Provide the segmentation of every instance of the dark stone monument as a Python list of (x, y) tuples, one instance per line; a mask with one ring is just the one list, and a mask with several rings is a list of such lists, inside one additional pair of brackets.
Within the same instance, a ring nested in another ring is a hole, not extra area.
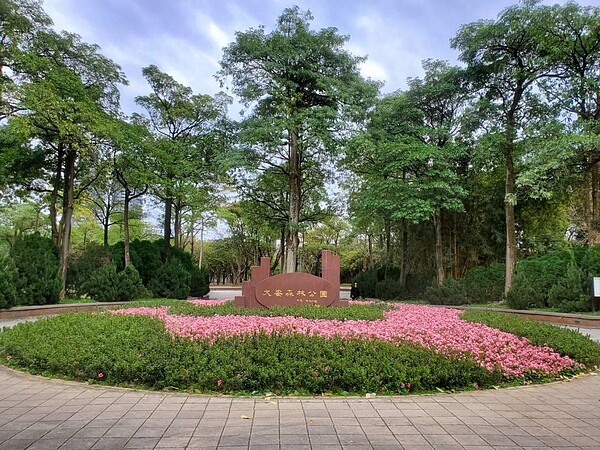
[(347, 306), (348, 301), (340, 301), (340, 267), (339, 256), (333, 254), (326, 249), (322, 253), (322, 277), (315, 276), (310, 274), (296, 272), (270, 276), (270, 258), (266, 257), (261, 258), (260, 266), (252, 266), (251, 271), (251, 280), (242, 282), (242, 295), (235, 297), (236, 306), (254, 307), (290, 306), (297, 305), (334, 306)]

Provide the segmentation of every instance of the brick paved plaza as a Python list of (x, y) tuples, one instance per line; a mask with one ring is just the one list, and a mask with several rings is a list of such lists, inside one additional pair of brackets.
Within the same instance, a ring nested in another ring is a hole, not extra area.
[(600, 376), (587, 375), (572, 381), (516, 388), (463, 393), (385, 398), (328, 398), (276, 399), (217, 397), (146, 392), (87, 385), (27, 375), (2, 367), (0, 371), (0, 449), (74, 449), (216, 449), (432, 449), (497, 449), (600, 448)]

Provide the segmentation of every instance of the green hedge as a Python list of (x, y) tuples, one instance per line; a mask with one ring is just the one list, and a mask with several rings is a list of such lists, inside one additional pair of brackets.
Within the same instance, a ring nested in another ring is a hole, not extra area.
[(384, 320), (383, 312), (391, 308), (386, 303), (375, 303), (371, 305), (351, 305), (344, 307), (297, 306), (264, 308), (249, 308), (236, 306), (234, 302), (228, 302), (222, 305), (197, 307), (190, 303), (181, 301), (160, 299), (161, 300), (146, 300), (133, 302), (122, 308), (141, 307), (152, 307), (169, 306), (169, 314), (196, 316), (233, 315), (271, 316), (269, 317), (281, 316), (302, 317), (311, 319), (346, 320)]

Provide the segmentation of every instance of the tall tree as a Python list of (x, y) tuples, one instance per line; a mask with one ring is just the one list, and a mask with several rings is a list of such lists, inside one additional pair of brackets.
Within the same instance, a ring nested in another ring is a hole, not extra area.
[[(450, 170), (455, 166), (462, 152), (461, 144), (457, 138), (461, 130), (462, 113), (466, 109), (470, 95), (465, 73), (457, 67), (451, 67), (447, 62), (441, 61), (427, 60), (422, 64), (426, 74), (423, 79), (409, 79), (407, 95), (412, 103), (421, 112), (421, 121), (414, 126), (412, 131), (417, 139), (425, 144), (437, 147), (439, 151), (437, 159), (431, 161), (433, 165), (443, 163)], [(462, 205), (439, 198), (433, 216), (433, 222), (435, 227), (437, 280), (440, 285), (444, 282), (446, 273), (442, 235), (442, 210), (447, 209), (453, 210), (462, 209)], [(455, 194), (459, 196), (464, 195), (462, 191), (456, 190)]]
[(252, 111), (245, 123), (245, 143), (252, 156), (255, 170), (271, 168), (286, 180), (289, 197), (289, 209), (287, 215), (286, 261), (284, 272), (296, 272), (303, 199), (303, 188), (308, 179), (318, 178), (326, 171), (326, 165), (340, 148), (340, 138), (344, 137), (374, 98), (378, 87), (376, 83), (365, 81), (360, 74), (359, 65), (365, 58), (354, 57), (343, 48), (349, 37), (339, 35), (336, 28), (327, 28), (316, 31), (310, 30), (311, 14), (295, 7), (284, 10), (274, 31), (266, 34), (264, 26), (235, 34), (237, 39), (225, 48), (219, 74), (223, 82), (230, 76), (233, 84), (233, 90)]
[(208, 95), (193, 94), (192, 89), (181, 84), (172, 77), (152, 65), (143, 69), (143, 74), (150, 86), (152, 93), (146, 96), (138, 96), (135, 102), (146, 110), (146, 116), (139, 116), (135, 119), (145, 124), (154, 134), (156, 138), (152, 157), (156, 183), (155, 193), (164, 203), (164, 227), (163, 231), (165, 258), (168, 254), (172, 233), (173, 212), (175, 212), (175, 244), (179, 247), (180, 223), (179, 216), (183, 208), (188, 205), (188, 194), (200, 189), (208, 190), (215, 179), (215, 163), (221, 144), (225, 144), (216, 127), (224, 122), (230, 98), (222, 93), (212, 97)]
[[(460, 155), (459, 150), (452, 142), (456, 118), (461, 102), (446, 92), (444, 98), (438, 98), (433, 86), (417, 80), (411, 80), (412, 86), (410, 93), (399, 93), (383, 98), (373, 112), (366, 131), (357, 138), (349, 148), (345, 162), (360, 178), (358, 189), (352, 197), (352, 211), (360, 216), (383, 216), (386, 247), (386, 254), (390, 252), (392, 223), (401, 222), (402, 243), (401, 262), (401, 282), (405, 281), (405, 263), (408, 222), (421, 223), (433, 219), (436, 230), (441, 232), (441, 210), (463, 210), (462, 198), (466, 195), (464, 189), (458, 182), (457, 174), (454, 168), (454, 160)], [(444, 259), (437, 257), (438, 279), (442, 283), (445, 273)], [(435, 78), (435, 71), (429, 71), (429, 77)], [(442, 236), (436, 233), (440, 246)], [(443, 113), (438, 116), (441, 104)]]
[(505, 294), (511, 289), (517, 251), (517, 232), (515, 222), (515, 205), (517, 200), (516, 183), (516, 166), (515, 155), (517, 142), (528, 120), (536, 114), (536, 107), (540, 102), (536, 101), (534, 87), (541, 79), (556, 76), (556, 70), (547, 58), (543, 58), (539, 51), (544, 39), (541, 23), (545, 17), (541, 14), (538, 0), (524, 0), (518, 5), (507, 8), (494, 20), (483, 20), (463, 25), (452, 42), (452, 47), (460, 50), (460, 59), (466, 63), (473, 77), (474, 85), (481, 90), (482, 96), (494, 110), (498, 130), (503, 136), (496, 149), (502, 154), (505, 167), (505, 195), (504, 200), (506, 235), (506, 269)]
[(12, 0), (0, 0), (0, 120), (5, 118), (21, 108), (15, 100), (13, 91), (21, 73), (20, 63), (22, 58), (27, 53), (28, 48), (38, 32), (45, 31), (52, 25), (52, 21), (42, 8), (42, 2), (38, 0), (20, 0), (16, 2)]
[[(41, 190), (49, 190), (49, 207), (53, 239), (60, 249), (60, 276), (62, 281), (61, 298), (65, 297), (67, 262), (70, 244), (71, 224), (75, 200), (93, 181), (101, 173), (93, 164), (98, 154), (100, 141), (105, 134), (112, 115), (117, 111), (119, 99), (118, 84), (127, 82), (118, 65), (99, 53), (99, 46), (82, 42), (79, 36), (68, 33), (43, 32), (38, 34), (22, 63), (22, 69), (28, 80), (19, 87), (18, 93), (24, 112), (11, 120), (28, 133), (32, 147), (36, 144), (43, 149), (45, 157), (43, 164), (47, 174), (46, 180), (37, 180)], [(61, 203), (59, 223), (57, 204), (60, 198)]]

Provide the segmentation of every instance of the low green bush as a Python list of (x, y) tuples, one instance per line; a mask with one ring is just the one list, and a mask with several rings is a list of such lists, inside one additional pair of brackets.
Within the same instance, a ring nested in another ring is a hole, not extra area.
[(511, 289), (508, 294), (506, 300), (509, 307), (517, 309), (538, 308), (548, 307), (548, 293), (552, 287), (565, 277), (567, 269), (573, 258), (572, 252), (564, 251), (555, 251), (544, 255), (531, 257), (522, 260), (517, 263)]
[(209, 276), (206, 270), (194, 267), (191, 274), (191, 278), (190, 295), (193, 297), (202, 297), (209, 293), (210, 289), (209, 284)]
[(162, 265), (157, 271), (154, 278), (150, 282), (147, 287), (151, 290), (155, 297), (166, 298), (185, 299), (189, 297), (191, 290), (190, 286), (191, 278), (190, 274), (178, 259), (173, 258)]
[(96, 243), (91, 243), (79, 254), (72, 255), (68, 269), (67, 276), (67, 283), (70, 294), (76, 298), (84, 296), (86, 293), (83, 285), (92, 278), (92, 274), (104, 266), (111, 264), (111, 254), (108, 248)]
[(90, 279), (83, 284), (82, 289), (89, 297), (96, 301), (103, 302), (111, 302), (128, 301), (145, 297), (148, 297), (149, 293), (144, 287), (138, 272), (131, 264), (122, 271), (117, 273), (116, 265), (108, 264), (101, 267), (91, 274)]
[(391, 307), (384, 303), (375, 303), (371, 305), (351, 305), (344, 307), (330, 307), (326, 308), (315, 306), (276, 307), (270, 308), (248, 308), (236, 306), (234, 302), (229, 302), (222, 305), (199, 307), (187, 302), (159, 299), (133, 302), (124, 308), (139, 307), (153, 307), (168, 306), (170, 314), (197, 316), (232, 315), (277, 316), (303, 317), (311, 319), (364, 320), (380, 320), (384, 318), (383, 312)]
[(472, 322), (481, 323), (521, 337), (525, 337), (535, 345), (548, 345), (562, 355), (567, 356), (591, 368), (600, 365), (600, 344), (583, 335), (577, 331), (518, 317), (510, 314), (496, 312), (468, 310), (462, 313), (462, 319)]
[(467, 292), (465, 287), (461, 280), (457, 280), (449, 277), (442, 285), (435, 284), (426, 289), (424, 296), (426, 301), (435, 305), (461, 305), (467, 303)]
[(9, 308), (15, 305), (17, 300), (16, 281), (17, 273), (11, 258), (4, 258), (0, 257), (0, 308)]
[(58, 274), (59, 270), (59, 253), (58, 249), (51, 239), (44, 237), (37, 233), (29, 235), (23, 235), (18, 238), (11, 249), (10, 255), (13, 259), (16, 270), (15, 286), (17, 295), (16, 301), (17, 305), (37, 305), (58, 303), (61, 285)]
[(567, 313), (583, 311), (589, 311), (590, 307), (590, 301), (587, 295), (583, 294), (586, 288), (586, 279), (582, 270), (573, 262), (568, 267), (565, 277), (557, 282), (550, 290), (548, 294), (548, 307), (555, 308), (559, 311)]
[(141, 386), (157, 389), (253, 394), (269, 392), (277, 394), (363, 394), (368, 392), (395, 394), (492, 386), (503, 381), (499, 373), (490, 373), (472, 361), (439, 355), (425, 349), (405, 344), (397, 345), (385, 342), (350, 339), (258, 334), (217, 340), (212, 346), (202, 342), (171, 338), (158, 320), (142, 316), (76, 313), (42, 319), (33, 323), (24, 323), (0, 332), (0, 349), (4, 363), (26, 369), (33, 373), (49, 374), (72, 379), (101, 381), (116, 385)]

